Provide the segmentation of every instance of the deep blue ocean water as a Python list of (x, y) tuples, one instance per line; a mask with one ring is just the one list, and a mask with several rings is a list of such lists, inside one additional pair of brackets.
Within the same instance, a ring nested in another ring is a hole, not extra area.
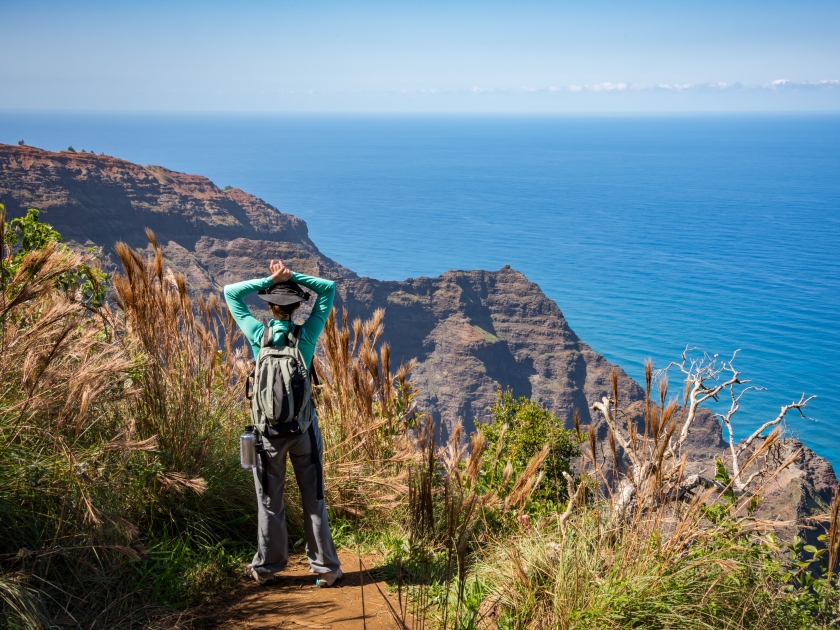
[(741, 433), (778, 414), (779, 407), (805, 392), (819, 396), (808, 408), (808, 421), (791, 416), (789, 426), (819, 453), (840, 465), (840, 115), (613, 117), (110, 115), (0, 113), (0, 142), (18, 142), (54, 150), (75, 147), (207, 176), (220, 186), (233, 184), (308, 222), (311, 237), (324, 253), (359, 273), (386, 280), (436, 275), (448, 269), (498, 269), (506, 263), (523, 272), (557, 302), (579, 337), (641, 381), (647, 357), (660, 367), (677, 358), (687, 344), (726, 356), (741, 348), (737, 363), (745, 377), (769, 390), (746, 396), (740, 416)]

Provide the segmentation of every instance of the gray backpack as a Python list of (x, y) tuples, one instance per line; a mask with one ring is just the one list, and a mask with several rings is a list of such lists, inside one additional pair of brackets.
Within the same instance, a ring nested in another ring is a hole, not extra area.
[(314, 411), (310, 379), (305, 360), (297, 346), (301, 325), (295, 325), (286, 335), (286, 342), (284, 346), (278, 347), (273, 346), (273, 332), (270, 326), (265, 325), (254, 373), (253, 394), (251, 398), (251, 415), (253, 424), (261, 434), (271, 438), (278, 437), (295, 437), (307, 432), (311, 424)]
[[(311, 445), (311, 459), (317, 466), (317, 500), (323, 499), (323, 482), (320, 455), (313, 425), (313, 420), (315, 412), (311, 379), (315, 375), (308, 372), (305, 360), (297, 345), (302, 326), (296, 324), (285, 336), (285, 345), (277, 348), (273, 344), (273, 331), (270, 326), (265, 325), (254, 372), (253, 390), (250, 396), (252, 422), (258, 433), (257, 452), (260, 456), (262, 467), (262, 485), (265, 490), (268, 484), (266, 454), (262, 446), (262, 437), (272, 438), (294, 438), (308, 433)], [(246, 386), (246, 397), (250, 393)]]

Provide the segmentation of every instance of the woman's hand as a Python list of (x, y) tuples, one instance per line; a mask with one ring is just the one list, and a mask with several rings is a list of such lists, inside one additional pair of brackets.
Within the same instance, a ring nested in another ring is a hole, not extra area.
[(277, 261), (271, 260), (269, 265), (271, 273), (271, 278), (275, 284), (278, 283), (290, 280), (292, 276), (292, 271), (285, 266), (282, 261), (278, 260)]

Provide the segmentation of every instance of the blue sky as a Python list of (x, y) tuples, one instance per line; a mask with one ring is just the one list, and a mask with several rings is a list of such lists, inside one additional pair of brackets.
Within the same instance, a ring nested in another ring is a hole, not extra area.
[(187, 111), (583, 112), (840, 110), (840, 2), (671, 1), (667, 2), (548, 2), (396, 1), (314, 2), (274, 0), (269, 2), (69, 2), (0, 0), (0, 109)]

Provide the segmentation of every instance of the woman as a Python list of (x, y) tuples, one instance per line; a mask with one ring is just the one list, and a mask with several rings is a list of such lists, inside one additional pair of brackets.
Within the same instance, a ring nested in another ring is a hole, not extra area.
[[(303, 512), (306, 549), (311, 572), (318, 574), (317, 586), (330, 587), (343, 575), (330, 531), (325, 501), (316, 497), (323, 457), (323, 443), (316, 416), (313, 425), (318, 452), (317, 461), (312, 455), (313, 440), (306, 434), (284, 438), (261, 438), (267, 457), (267, 471), (254, 469), (254, 477), (258, 500), (258, 549), (247, 571), (248, 576), (263, 584), (273, 579), (275, 573), (284, 570), (288, 561), (288, 538), (283, 494), (284, 490), (287, 452), (290, 457), (300, 491)], [(298, 347), (310, 371), (317, 342), (332, 308), (335, 292), (335, 282), (292, 272), (281, 262), (271, 260), (269, 277), (241, 282), (223, 287), (225, 299), (234, 318), (250, 344), (255, 358), (260, 351), (265, 325), (252, 316), (243, 298), (254, 293), (267, 302), (272, 318), (267, 325), (271, 331), (273, 346), (285, 346), (286, 336), (294, 325), (292, 315), (309, 296), (304, 287), (318, 295), (313, 307), (299, 334)], [(262, 486), (263, 478), (267, 480), (267, 489)]]

